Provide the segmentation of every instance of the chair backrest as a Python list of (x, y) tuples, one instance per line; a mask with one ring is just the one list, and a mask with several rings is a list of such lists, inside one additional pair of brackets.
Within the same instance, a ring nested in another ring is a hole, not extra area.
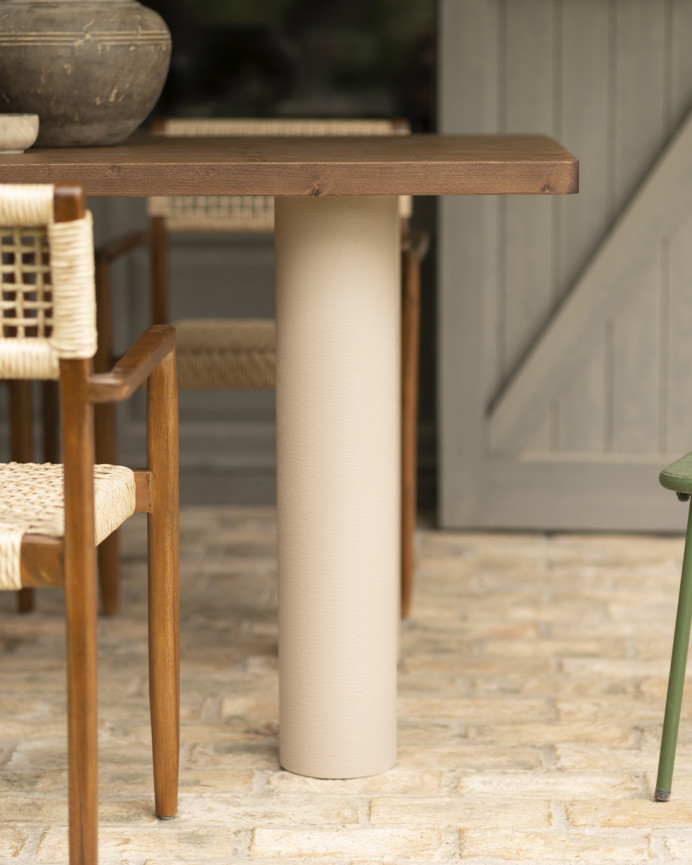
[[(244, 119), (240, 118), (173, 118), (157, 120), (152, 129), (154, 133), (171, 137), (321, 136), (370, 136), (405, 135), (410, 133), (409, 121), (397, 119), (322, 119), (276, 118)], [(246, 195), (242, 196), (187, 196), (153, 197), (148, 200), (149, 216), (163, 218), (167, 231), (272, 232), (274, 225), (274, 200), (272, 196)], [(402, 220), (411, 216), (412, 201), (409, 196), (399, 196), (399, 207)]]
[(92, 224), (90, 213), (84, 211), (84, 198), (81, 188), (70, 185), (0, 185), (0, 309), (2, 313), (0, 332), (0, 379), (58, 379), (60, 360), (92, 358), (96, 350), (96, 321)]

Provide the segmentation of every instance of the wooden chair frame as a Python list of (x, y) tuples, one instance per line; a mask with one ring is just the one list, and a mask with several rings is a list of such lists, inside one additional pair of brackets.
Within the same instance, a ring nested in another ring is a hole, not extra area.
[[(69, 847), (71, 865), (94, 865), (97, 860), (97, 641), (96, 557), (94, 539), (94, 405), (108, 405), (128, 398), (143, 382), (147, 387), (147, 469), (135, 472), (137, 512), (146, 512), (148, 519), (149, 670), (156, 815), (171, 818), (177, 811), (179, 733), (179, 605), (178, 422), (174, 327), (157, 325), (148, 329), (110, 372), (93, 373), (91, 360), (60, 360), (61, 428), (63, 443), (65, 510), (65, 537), (58, 539), (35, 534), (25, 534), (21, 548), (21, 581), (23, 587), (63, 586), (66, 598), (68, 721)], [(82, 218), (85, 212), (84, 194), (80, 186), (56, 185), (54, 202), (55, 222), (64, 222)]]

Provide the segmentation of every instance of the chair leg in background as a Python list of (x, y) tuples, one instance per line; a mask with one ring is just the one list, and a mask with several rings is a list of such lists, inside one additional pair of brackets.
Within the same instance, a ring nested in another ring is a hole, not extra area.
[(42, 416), (43, 438), (43, 461), (55, 464), (60, 462), (60, 422), (59, 399), (59, 386), (57, 381), (43, 381), (42, 386)]
[[(120, 556), (119, 531), (116, 530), (99, 545), (97, 552), (99, 581), (101, 597), (101, 607), (103, 614), (108, 616), (117, 614), (119, 610), (119, 572)], [(116, 418), (114, 404), (97, 404), (94, 411), (95, 424), (96, 458), (97, 463), (117, 464)]]
[(149, 581), (149, 649), (150, 697), (156, 814), (163, 818), (173, 817), (177, 814), (179, 747), (179, 515), (178, 492), (178, 427), (176, 359), (172, 351), (150, 377), (147, 389), (148, 466), (151, 473), (151, 511), (148, 515)]
[[(94, 369), (96, 373), (106, 372), (110, 369), (113, 345), (109, 261), (98, 254), (96, 260), (96, 282), (98, 347), (94, 360)], [(119, 609), (119, 568), (120, 558), (119, 532), (116, 530), (99, 545), (97, 552), (98, 569), (102, 611), (105, 616), (118, 614)], [(95, 405), (94, 411), (96, 463), (117, 464), (116, 407), (112, 404), (104, 403)]]
[(682, 701), (692, 614), (692, 507), (688, 519), (688, 521), (672, 654), (661, 744), (655, 797), (656, 801), (668, 801), (670, 796)]
[[(10, 449), (11, 459), (16, 462), (31, 462), (33, 458), (33, 440), (32, 381), (15, 380), (9, 383), (10, 405)], [(23, 588), (17, 592), (18, 609), (20, 613), (31, 612), (34, 607), (34, 590), (30, 588)]]
[(402, 619), (410, 615), (415, 559), (415, 538), (417, 471), (417, 423), (420, 311), (420, 263), (417, 249), (403, 249), (402, 255), (402, 441), (401, 516), (401, 587), (400, 610)]

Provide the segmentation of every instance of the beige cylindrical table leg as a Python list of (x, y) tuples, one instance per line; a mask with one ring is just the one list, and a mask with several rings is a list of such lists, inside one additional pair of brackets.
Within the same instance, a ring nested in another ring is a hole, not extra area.
[(275, 236), (276, 258), (280, 727), (280, 765), (291, 772), (321, 778), (347, 778), (376, 774), (392, 767), (396, 760), (396, 679), (399, 591), (400, 378), (400, 278), (398, 210), (396, 197), (276, 198)]

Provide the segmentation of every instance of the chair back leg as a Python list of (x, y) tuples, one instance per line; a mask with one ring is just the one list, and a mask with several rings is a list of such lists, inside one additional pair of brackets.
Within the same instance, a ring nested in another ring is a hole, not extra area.
[(417, 422), (420, 310), (420, 262), (417, 249), (402, 249), (401, 263), (402, 267), (402, 387), (401, 436), (402, 458), (401, 495), (401, 584), (400, 613), (402, 618), (407, 618), (410, 614), (415, 558), (415, 538), (417, 471)]
[(148, 516), (149, 579), (149, 648), (150, 696), (156, 813), (160, 818), (174, 817), (177, 812), (179, 741), (179, 566), (178, 437), (177, 382), (175, 352), (171, 352), (152, 374), (147, 385), (148, 468), (151, 472), (151, 510)]

